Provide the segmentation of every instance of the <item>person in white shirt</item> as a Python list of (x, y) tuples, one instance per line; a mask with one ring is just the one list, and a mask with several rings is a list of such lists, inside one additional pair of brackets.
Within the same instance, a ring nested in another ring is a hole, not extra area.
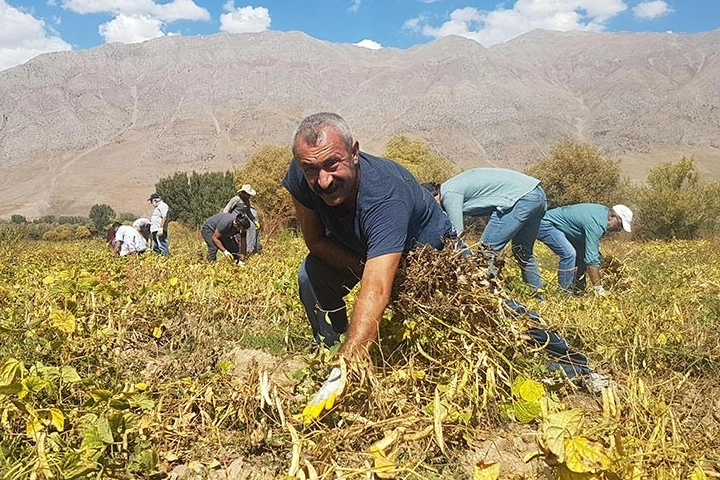
[(151, 221), (150, 230), (153, 242), (153, 251), (164, 256), (169, 256), (168, 235), (167, 230), (169, 207), (162, 199), (158, 193), (152, 193), (148, 199), (154, 208), (150, 220)]
[(133, 226), (127, 225), (121, 225), (118, 229), (115, 235), (115, 243), (113, 252), (121, 256), (136, 255), (144, 253), (147, 249), (147, 244), (145, 239), (139, 230), (146, 227), (142, 224), (137, 222), (140, 220), (148, 220), (144, 219), (137, 219)]

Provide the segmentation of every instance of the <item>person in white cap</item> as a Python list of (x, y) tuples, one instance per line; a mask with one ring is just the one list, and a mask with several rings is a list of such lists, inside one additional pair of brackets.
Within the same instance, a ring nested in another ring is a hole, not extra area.
[(256, 191), (252, 188), (250, 184), (243, 184), (234, 197), (232, 197), (223, 210), (223, 213), (244, 214), (250, 219), (251, 224), (246, 233), (247, 251), (248, 256), (261, 250), (259, 230), (260, 226), (258, 219), (258, 213), (251, 205), (251, 197), (256, 195)]
[(541, 221), (537, 239), (546, 245), (559, 256), (558, 279), (561, 288), (570, 293), (585, 291), (587, 275), (593, 284), (595, 296), (606, 296), (601, 280), (600, 271), (601, 258), (599, 250), (600, 240), (609, 232), (624, 230), (630, 232), (634, 214), (627, 206), (620, 204), (610, 208), (601, 204), (584, 203), (559, 207), (548, 210)]
[(112, 252), (121, 256), (138, 255), (143, 253), (148, 249), (146, 241), (149, 236), (150, 221), (143, 218), (139, 218), (134, 222), (132, 226), (128, 225), (121, 225), (117, 230), (115, 237), (115, 241)]

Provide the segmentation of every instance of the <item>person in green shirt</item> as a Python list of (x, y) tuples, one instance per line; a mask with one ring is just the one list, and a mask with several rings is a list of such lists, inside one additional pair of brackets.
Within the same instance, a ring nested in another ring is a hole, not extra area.
[(627, 206), (620, 204), (610, 208), (601, 204), (584, 203), (559, 207), (548, 210), (541, 221), (537, 239), (546, 245), (559, 256), (558, 279), (561, 288), (568, 292), (584, 291), (586, 286), (585, 276), (589, 277), (594, 287), (594, 291), (597, 296), (605, 296), (605, 291), (602, 285), (600, 273), (601, 258), (599, 250), (600, 240), (609, 232), (624, 230), (630, 232), (634, 213)]
[(424, 182), (423, 186), (431, 192), (442, 206), (460, 236), (464, 230), (464, 215), (475, 217), (489, 216), (489, 220), (480, 240), (483, 245), (490, 247), (494, 254), (499, 254), (508, 243), (512, 242), (512, 251), (521, 269), (523, 280), (534, 288), (536, 292), (543, 287), (533, 250), (539, 226), (547, 206), (546, 196), (539, 180), (517, 171), (501, 168), (477, 168), (462, 172), (441, 184)]

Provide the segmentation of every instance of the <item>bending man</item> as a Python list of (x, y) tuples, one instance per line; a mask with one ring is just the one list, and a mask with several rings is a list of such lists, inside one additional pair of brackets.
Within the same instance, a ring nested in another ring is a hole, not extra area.
[(561, 288), (568, 292), (584, 291), (586, 286), (585, 273), (590, 278), (596, 295), (604, 297), (605, 291), (601, 281), (600, 271), (601, 259), (599, 250), (600, 240), (609, 232), (624, 230), (630, 233), (633, 213), (627, 206), (620, 204), (610, 208), (599, 204), (586, 203), (559, 207), (547, 211), (541, 222), (537, 238), (559, 256), (558, 279)]

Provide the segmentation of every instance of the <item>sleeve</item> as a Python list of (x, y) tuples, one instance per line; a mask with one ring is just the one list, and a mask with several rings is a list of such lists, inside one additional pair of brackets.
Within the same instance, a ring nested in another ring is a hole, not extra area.
[(367, 244), (367, 259), (376, 257), (391, 253), (404, 252), (406, 241), (411, 211), (407, 204), (400, 200), (394, 200), (377, 205), (363, 218), (361, 227), (364, 231)]
[(448, 192), (442, 196), (442, 206), (459, 236), (464, 230), (463, 212), (464, 198), (462, 194), (454, 192)]
[(586, 265), (600, 267), (600, 255), (599, 250), (600, 240), (604, 232), (598, 231), (597, 226), (593, 225), (585, 229), (585, 249), (584, 260)]
[(235, 197), (233, 197), (226, 205), (223, 210), (223, 213), (229, 213), (235, 208), (236, 202)]

